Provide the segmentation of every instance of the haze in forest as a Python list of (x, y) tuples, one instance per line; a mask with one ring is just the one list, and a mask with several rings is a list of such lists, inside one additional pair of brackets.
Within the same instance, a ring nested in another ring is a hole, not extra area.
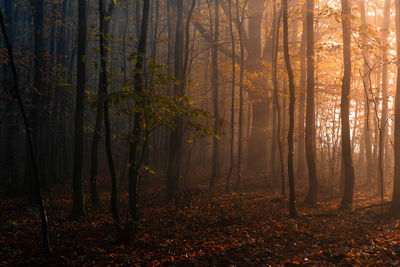
[[(111, 232), (105, 238), (119, 244), (102, 247), (103, 252), (119, 255), (115, 263), (132, 263), (125, 258), (134, 253), (132, 261), (145, 265), (172, 264), (227, 265), (281, 264), (288, 262), (320, 264), (332, 263), (361, 265), (370, 261), (385, 265), (397, 260), (398, 256), (377, 262), (371, 258), (377, 255), (374, 251), (362, 258), (367, 249), (359, 242), (361, 254), (345, 251), (325, 252), (328, 241), (321, 241), (321, 259), (305, 254), (300, 258), (275, 254), (243, 260), (237, 252), (238, 244), (225, 238), (212, 243), (235, 256), (232, 264), (219, 254), (201, 254), (207, 249), (194, 246), (190, 253), (178, 251), (179, 245), (171, 240), (180, 234), (179, 228), (198, 224), (205, 217), (223, 227), (246, 227), (251, 224), (276, 225), (264, 217), (251, 217), (262, 210), (276, 215), (277, 220), (288, 218), (282, 225), (307, 233), (312, 227), (301, 224), (312, 216), (343, 216), (349, 220), (376, 218), (392, 220), (400, 214), (400, 97), (399, 58), (400, 52), (400, 1), (334, 0), (64, 0), (0, 0), (1, 39), (0, 44), (0, 186), (4, 231), (13, 234), (0, 239), (4, 264), (16, 265), (17, 254), (26, 265), (29, 257), (26, 248), (16, 248), (25, 239), (46, 251), (69, 259), (63, 264), (72, 264), (66, 250), (71, 249), (58, 233), (80, 231), (75, 222), (99, 239), (101, 231), (91, 224), (96, 221)], [(154, 231), (154, 239), (145, 254), (162, 255), (154, 262), (140, 255), (140, 247), (130, 246), (146, 239)], [(50, 259), (39, 249), (33, 254), (44, 263), (58, 265), (61, 258)], [(107, 256), (96, 257), (92, 249), (78, 263), (102, 262)], [(258, 236), (254, 229), (256, 248), (263, 249), (274, 237)], [(29, 209), (36, 219), (26, 222), (24, 209)], [(193, 210), (209, 206), (211, 214)], [(34, 238), (29, 236), (30, 231), (41, 233)], [(336, 217), (327, 224), (339, 225)], [(209, 238), (210, 233), (202, 228), (201, 233)], [(6, 212), (11, 207), (18, 207), (15, 212)], [(177, 221), (169, 228), (168, 220)], [(129, 252), (114, 251), (127, 248)], [(192, 237), (195, 243), (202, 239)]]

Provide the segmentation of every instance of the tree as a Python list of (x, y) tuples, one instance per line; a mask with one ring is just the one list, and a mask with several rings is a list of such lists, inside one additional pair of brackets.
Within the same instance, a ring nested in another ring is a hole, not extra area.
[(217, 180), (220, 176), (220, 164), (221, 166), (220, 157), (220, 148), (219, 139), (217, 136), (218, 132), (219, 118), (219, 106), (218, 69), (218, 53), (219, 31), (219, 0), (215, 0), (215, 17), (214, 28), (214, 44), (212, 48), (212, 76), (211, 82), (213, 97), (213, 101), (214, 115), (216, 119), (214, 123), (213, 153), (212, 160), (212, 172), (210, 180), (210, 187), (214, 187)]
[(288, 31), (288, 5), (287, 0), (282, 0), (283, 18), (283, 35), (284, 55), (286, 68), (288, 76), (289, 83), (290, 97), (289, 120), (289, 129), (287, 138), (288, 140), (288, 167), (289, 187), (290, 199), (289, 203), (289, 207), (290, 217), (297, 217), (296, 203), (295, 190), (294, 179), (295, 181), (294, 168), (294, 130), (294, 124), (295, 96), (295, 91), (294, 78), (293, 71), (291, 66), (289, 50)]
[(99, 0), (99, 6), (100, 22), (99, 33), (100, 55), (100, 69), (99, 86), (103, 96), (104, 96), (104, 105), (103, 105), (105, 132), (105, 142), (107, 159), (111, 177), (111, 209), (113, 218), (117, 225), (119, 223), (119, 219), (117, 203), (117, 183), (116, 172), (112, 153), (111, 142), (111, 134), (109, 114), (108, 86), (107, 69), (107, 56), (108, 42), (109, 24), (115, 3), (114, 0), (111, 1), (107, 10), (106, 9), (104, 4), (104, 0)]
[[(267, 96), (265, 88), (260, 89), (257, 85), (256, 88), (249, 88), (249, 97), (251, 102), (252, 112), (252, 121), (248, 146), (248, 157), (247, 166), (249, 170), (260, 172), (265, 172), (267, 163), (267, 136), (266, 132), (267, 124)], [(249, 0), (246, 14), (248, 15), (247, 35), (248, 35), (245, 47), (247, 52), (247, 56), (245, 64), (246, 70), (250, 73), (257, 73), (261, 67), (261, 28), (263, 19), (263, 15), (265, 7), (265, 0)], [(252, 78), (247, 78), (252, 82)]]
[(365, 0), (360, 0), (359, 4), (360, 8), (361, 25), (362, 29), (361, 33), (362, 37), (362, 51), (364, 60), (362, 76), (363, 84), (365, 88), (364, 100), (364, 130), (365, 154), (366, 159), (367, 163), (367, 172), (366, 174), (368, 179), (372, 179), (374, 176), (373, 159), (372, 150), (371, 135), (370, 116), (370, 100), (369, 98), (370, 88), (371, 90), (369, 80), (370, 74), (368, 58), (367, 43), (367, 15), (365, 9)]
[(352, 158), (349, 116), (351, 76), (351, 30), (350, 26), (351, 16), (351, 8), (348, 0), (341, 0), (342, 9), (342, 13), (341, 17), (342, 21), (343, 39), (343, 55), (344, 69), (342, 83), (341, 108), (342, 138), (342, 154), (344, 173), (344, 188), (343, 197), (340, 205), (340, 209), (344, 210), (352, 208), (353, 201), (354, 179), (355, 181), (354, 168)]
[[(33, 129), (32, 134), (32, 138), (33, 144), (35, 148), (35, 152), (38, 153), (39, 149), (39, 139), (40, 129), (39, 125), (41, 105), (41, 98), (40, 96), (43, 92), (43, 79), (42, 75), (43, 67), (44, 43), (43, 45), (44, 33), (44, 5), (43, 0), (36, 0), (32, 1), (34, 10), (34, 32), (33, 36), (34, 42), (34, 77), (33, 84), (34, 90), (32, 96), (32, 107), (30, 113), (29, 119), (31, 123), (30, 127)], [(25, 184), (27, 192), (29, 193), (31, 197), (35, 197), (31, 189), (32, 182), (33, 162), (27, 161), (26, 163)], [(27, 151), (29, 151), (29, 147), (27, 147)]]
[[(279, 31), (282, 12), (282, 8), (277, 14), (277, 9), (276, 0), (274, 0), (273, 3), (274, 20), (273, 27), (273, 42), (272, 65), (272, 69), (273, 93), (273, 101), (274, 105), (273, 110), (274, 117), (273, 130), (273, 142), (276, 142), (278, 147), (279, 152), (280, 168), (281, 184), (282, 196), (285, 196), (285, 173), (284, 168), (283, 147), (280, 134), (281, 132), (281, 123), (282, 119), (281, 114), (281, 110), (279, 102), (279, 95), (278, 72), (277, 68), (278, 68), (279, 40)], [(275, 167), (273, 163), (271, 167)]]
[[(382, 89), (382, 100), (381, 123), (381, 132), (382, 130), (381, 142), (379, 150), (379, 169), (382, 170), (382, 178), (384, 177), (385, 171), (385, 156), (389, 155), (387, 143), (388, 129), (388, 74), (387, 57), (388, 59), (387, 53), (388, 49), (386, 45), (389, 33), (390, 17), (390, 12), (391, 0), (385, 0), (384, 10), (383, 17), (384, 17), (382, 29), (382, 44), (384, 44), (381, 49), (383, 66), (381, 79), (382, 79), (381, 85)], [(389, 160), (386, 161), (389, 162)]]
[(307, 97), (306, 116), (305, 139), (306, 156), (308, 168), (309, 180), (309, 187), (305, 202), (308, 203), (315, 203), (317, 200), (318, 186), (317, 173), (315, 145), (315, 106), (314, 91), (315, 87), (314, 68), (314, 56), (315, 58), (314, 49), (314, 0), (307, 0)]
[[(238, 33), (240, 49), (240, 67), (239, 90), (239, 127), (238, 132), (239, 130), (238, 139), (238, 159), (237, 157), (238, 165), (238, 169), (236, 186), (235, 190), (240, 192), (241, 184), (243, 166), (242, 157), (243, 144), (242, 146), (243, 138), (243, 88), (244, 66), (244, 54), (243, 31), (243, 13), (241, 17), (239, 14), (239, 0), (236, 0), (236, 21)], [(244, 9), (246, 7), (247, 2), (246, 0)]]
[(73, 176), (73, 206), (71, 214), (72, 217), (79, 217), (85, 215), (84, 208), (84, 203), (82, 187), (83, 154), (84, 145), (83, 130), (84, 122), (85, 100), (86, 76), (86, 63), (87, 19), (86, 0), (79, 0), (78, 5), (78, 34), (77, 65), (77, 80), (76, 99), (74, 131), (75, 142), (74, 147)]
[[(400, 215), (400, 74), (400, 63), (398, 58), (397, 66), (397, 78), (396, 85), (395, 106), (394, 129), (394, 177), (393, 190), (392, 203), (390, 213), (397, 216)], [(400, 52), (400, 2), (395, 0), (396, 10), (396, 53), (399, 58)]]
[(232, 12), (232, 0), (229, 0), (228, 3), (229, 7), (228, 12), (229, 25), (231, 41), (231, 49), (232, 53), (231, 57), (232, 65), (232, 74), (231, 97), (231, 129), (230, 152), (230, 166), (226, 182), (226, 192), (229, 193), (230, 191), (230, 181), (232, 174), (234, 166), (234, 152), (235, 130), (235, 91), (236, 83), (235, 85), (236, 80), (235, 45), (235, 38), (233, 29)]
[(19, 90), (18, 78), (15, 64), (14, 60), (13, 49), (11, 44), (8, 38), (6, 29), (1, 8), (0, 9), (0, 23), (1, 29), (6, 46), (9, 60), (13, 78), (13, 90), (12, 97), (17, 101), (23, 120), (25, 128), (25, 135), (27, 140), (28, 146), (29, 159), (32, 163), (33, 167), (33, 179), (35, 191), (35, 196), (39, 207), (39, 211), (41, 220), (43, 245), (44, 249), (49, 253), (52, 251), (49, 240), (48, 227), (48, 222), (46, 213), (41, 192), (40, 179), (38, 166), (36, 154), (29, 123), (22, 101)]
[[(179, 117), (176, 117), (176, 126), (171, 130), (169, 143), (170, 147), (168, 159), (167, 176), (167, 190), (169, 198), (172, 198), (180, 188), (181, 165), (182, 157), (182, 149), (183, 127)], [(175, 37), (174, 72), (175, 78), (177, 82), (174, 87), (174, 95), (180, 97), (184, 96), (184, 89), (183, 84), (184, 80), (183, 61), (184, 44), (183, 29), (183, 0), (176, 0), (177, 15)]]
[[(14, 190), (17, 189), (18, 183), (18, 172), (16, 162), (16, 153), (15, 149), (17, 138), (17, 116), (13, 114), (15, 114), (15, 106), (11, 101), (7, 101), (6, 108), (7, 119), (6, 124), (7, 124), (6, 145), (3, 156), (5, 160), (3, 165), (3, 170), (2, 175), (4, 173), (5, 177), (10, 184)], [(12, 43), (13, 37), (13, 26), (12, 5), (11, 0), (6, 0), (4, 5), (5, 15), (5, 24), (8, 25), (5, 30), (8, 38)], [(8, 84), (12, 85), (10, 72), (8, 67), (4, 63), (3, 70), (3, 79), (4, 89), (11, 95), (12, 90), (12, 86), (7, 86)]]
[(305, 2), (303, 6), (302, 19), (302, 32), (300, 50), (299, 52), (300, 56), (300, 93), (298, 108), (298, 134), (297, 157), (297, 174), (299, 179), (306, 178), (306, 172), (307, 164), (305, 155), (305, 135), (304, 118), (305, 112), (306, 88), (307, 71), (306, 62), (307, 22), (307, 2)]
[[(132, 136), (133, 140), (130, 140), (129, 151), (129, 161), (130, 165), (129, 172), (129, 211), (130, 219), (135, 223), (138, 219), (138, 214), (137, 210), (138, 200), (137, 189), (139, 169), (140, 166), (139, 161), (138, 152), (140, 144), (142, 125), (142, 115), (139, 107), (144, 104), (140, 101), (136, 101), (134, 124)], [(135, 94), (139, 96), (143, 93), (143, 82), (144, 62), (146, 54), (146, 48), (149, 16), (150, 4), (150, 0), (143, 0), (143, 6), (140, 35), (138, 46), (134, 80), (135, 80)]]

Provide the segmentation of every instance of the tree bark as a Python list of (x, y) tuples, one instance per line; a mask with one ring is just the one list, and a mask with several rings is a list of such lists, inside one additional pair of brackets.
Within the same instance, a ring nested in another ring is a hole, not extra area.
[(394, 178), (393, 191), (392, 204), (390, 212), (393, 215), (400, 216), (400, 64), (399, 60), (400, 52), (400, 2), (395, 0), (396, 10), (396, 51), (398, 59), (397, 64), (397, 75), (396, 86), (395, 105), (394, 128)]
[(41, 220), (43, 245), (44, 249), (49, 253), (51, 252), (51, 248), (49, 240), (48, 227), (48, 222), (43, 200), (41, 193), (40, 180), (37, 159), (33, 142), (28, 118), (27, 118), (25, 110), (23, 106), (21, 96), (20, 96), (18, 80), (16, 68), (14, 61), (14, 58), (12, 46), (8, 38), (1, 8), (0, 9), (0, 23), (1, 29), (4, 39), (6, 46), (11, 69), (13, 78), (13, 93), (12, 97), (17, 100), (18, 105), (22, 116), (25, 128), (25, 133), (27, 140), (29, 151), (28, 149), (30, 159), (33, 163), (33, 178), (35, 190), (36, 198), (39, 207), (39, 211)]
[[(129, 160), (130, 164), (129, 173), (129, 212), (130, 218), (133, 222), (137, 222), (138, 218), (138, 210), (137, 212), (138, 200), (137, 190), (138, 182), (138, 174), (140, 167), (139, 157), (137, 151), (139, 150), (142, 127), (142, 115), (139, 106), (144, 104), (136, 100), (135, 107), (134, 127), (132, 136), (133, 140), (130, 140), (129, 151)], [(142, 19), (140, 35), (138, 46), (136, 67), (135, 80), (135, 93), (138, 97), (143, 93), (143, 78), (144, 62), (146, 55), (146, 48), (148, 27), (150, 3), (150, 0), (143, 0), (143, 4)]]
[(214, 39), (214, 44), (212, 48), (212, 75), (211, 79), (213, 99), (213, 104), (215, 120), (214, 125), (213, 149), (212, 164), (212, 172), (210, 180), (210, 187), (214, 187), (216, 183), (220, 176), (220, 164), (221, 166), (220, 157), (220, 146), (219, 141), (217, 137), (219, 129), (218, 130), (219, 122), (219, 106), (218, 69), (218, 59), (219, 25), (219, 0), (214, 0), (215, 8)]
[(285, 196), (285, 173), (284, 169), (283, 148), (281, 138), (280, 133), (281, 135), (281, 111), (279, 101), (279, 94), (278, 90), (279, 90), (277, 66), (278, 57), (279, 49), (279, 33), (280, 23), (282, 12), (282, 10), (279, 11), (279, 14), (277, 13), (276, 0), (273, 1), (274, 17), (274, 21), (275, 21), (274, 25), (273, 44), (274, 42), (272, 65), (272, 76), (274, 91), (273, 95), (274, 101), (274, 116), (276, 119), (277, 124), (276, 126), (275, 133), (276, 141), (279, 153), (281, 185), (282, 196)]
[[(183, 126), (179, 117), (175, 118), (176, 126), (175, 128), (171, 130), (169, 146), (170, 147), (168, 160), (167, 175), (167, 192), (170, 199), (179, 191), (180, 187), (181, 165), (183, 149), (182, 143), (183, 133)], [(180, 97), (184, 95), (184, 88), (182, 85), (184, 81), (183, 60), (184, 43), (183, 30), (183, 0), (177, 0), (176, 4), (177, 6), (177, 16), (175, 36), (175, 48), (174, 69), (174, 73), (176, 80), (182, 83), (174, 85), (174, 94), (176, 97)]]
[(239, 116), (238, 121), (239, 119), (238, 140), (238, 159), (237, 157), (238, 162), (237, 169), (238, 167), (237, 180), (235, 190), (239, 193), (241, 189), (241, 185), (243, 166), (242, 152), (243, 146), (242, 147), (243, 138), (243, 88), (244, 66), (244, 52), (243, 35), (242, 37), (243, 29), (243, 18), (240, 17), (239, 12), (239, 0), (236, 0), (236, 20), (237, 24), (239, 41), (240, 51), (240, 67), (239, 90)]
[(226, 182), (226, 192), (229, 193), (230, 189), (231, 178), (234, 166), (234, 152), (235, 130), (235, 85), (236, 80), (235, 45), (235, 38), (233, 29), (232, 14), (232, 0), (228, 0), (229, 9), (228, 10), (228, 15), (230, 34), (231, 39), (232, 59), (231, 57), (232, 65), (232, 73), (231, 96), (231, 125), (230, 154), (230, 165)]
[(342, 8), (342, 18), (343, 40), (343, 54), (344, 70), (342, 84), (341, 109), (342, 137), (342, 155), (344, 171), (344, 188), (343, 197), (340, 206), (340, 210), (352, 209), (353, 201), (354, 182), (355, 178), (352, 157), (350, 134), (349, 112), (350, 104), (351, 66), (351, 30), (350, 26), (351, 16), (351, 9), (349, 0), (341, 0)]
[(307, 69), (306, 68), (306, 54), (307, 22), (306, 1), (303, 7), (303, 15), (302, 24), (303, 26), (300, 49), (300, 94), (298, 108), (298, 133), (297, 160), (297, 169), (296, 173), (301, 180), (306, 177), (307, 172), (305, 146), (305, 130), (304, 123), (306, 92)]
[(99, 0), (99, 7), (100, 21), (99, 34), (100, 56), (100, 65), (99, 90), (103, 91), (104, 101), (103, 105), (105, 132), (105, 140), (106, 154), (111, 177), (111, 210), (114, 221), (117, 224), (119, 224), (119, 219), (117, 201), (117, 180), (115, 166), (113, 158), (111, 140), (111, 133), (109, 115), (108, 87), (107, 68), (107, 56), (108, 42), (109, 24), (113, 10), (114, 6), (114, 1), (112, 0), (111, 1), (107, 10), (105, 8), (104, 0)]
[(316, 136), (315, 131), (315, 106), (314, 91), (315, 87), (314, 66), (314, 0), (307, 0), (307, 99), (306, 116), (305, 139), (306, 156), (308, 168), (309, 182), (309, 187), (305, 202), (308, 203), (314, 203), (317, 201), (318, 185), (316, 161), (315, 140)]
[(290, 97), (289, 116), (289, 127), (287, 139), (288, 139), (288, 166), (289, 188), (290, 199), (289, 202), (289, 211), (290, 217), (294, 218), (298, 216), (296, 208), (295, 183), (294, 182), (295, 178), (294, 169), (294, 123), (295, 95), (295, 90), (293, 70), (292, 69), (290, 60), (288, 34), (288, 5), (287, 0), (282, 0), (283, 16), (283, 35), (284, 55), (286, 68), (288, 76), (289, 84)]
[(364, 88), (364, 121), (364, 127), (365, 149), (365, 153), (367, 164), (366, 176), (368, 180), (372, 179), (374, 176), (374, 169), (372, 149), (371, 135), (370, 118), (370, 101), (368, 96), (370, 92), (370, 88), (369, 79), (370, 75), (368, 67), (368, 52), (366, 48), (367, 44), (367, 20), (365, 8), (365, 0), (360, 0), (359, 3), (360, 10), (361, 24), (362, 29), (361, 31), (362, 47), (362, 51), (364, 60), (362, 76)]
[[(381, 123), (381, 139), (382, 143), (379, 150), (379, 169), (382, 170), (382, 180), (385, 175), (385, 162), (389, 163), (389, 158), (387, 157), (389, 148), (387, 144), (388, 128), (388, 78), (387, 55), (387, 46), (383, 45), (381, 50), (383, 63), (382, 72), (382, 100)], [(385, 0), (384, 13), (384, 18), (382, 30), (382, 44), (386, 44), (388, 37), (389, 33), (390, 17), (390, 12), (391, 0)], [(386, 154), (386, 161), (385, 159)]]
[[(260, 172), (265, 172), (267, 165), (267, 136), (266, 132), (267, 126), (267, 98), (266, 89), (262, 90), (259, 88), (249, 88), (249, 93), (252, 109), (252, 117), (250, 134), (248, 144), (248, 153), (247, 166), (249, 170)], [(251, 73), (258, 72), (261, 64), (261, 28), (263, 16), (265, 0), (252, 0), (248, 2), (248, 41), (246, 65), (246, 69)]]
[(85, 215), (84, 208), (84, 203), (82, 185), (82, 180), (84, 145), (83, 131), (84, 123), (85, 101), (86, 77), (86, 51), (87, 43), (86, 45), (87, 37), (87, 19), (86, 0), (79, 0), (78, 5), (78, 38), (77, 61), (77, 89), (76, 96), (75, 119), (74, 127), (75, 126), (74, 136), (75, 138), (74, 151), (73, 174), (73, 206), (71, 214), (72, 217), (79, 217)]

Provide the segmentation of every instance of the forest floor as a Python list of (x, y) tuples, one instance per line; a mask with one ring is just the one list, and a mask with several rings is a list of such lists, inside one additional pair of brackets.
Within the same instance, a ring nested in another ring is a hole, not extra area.
[[(338, 212), (339, 198), (321, 201), (314, 205), (298, 204), (299, 217), (293, 220), (288, 217), (287, 201), (280, 199), (266, 186), (265, 179), (247, 177), (241, 194), (225, 194), (223, 184), (212, 190), (204, 188), (186, 191), (181, 199), (173, 203), (166, 202), (162, 190), (143, 190), (140, 211), (141, 216), (136, 234), (123, 242), (119, 241), (108, 207), (109, 194), (102, 188), (103, 209), (93, 211), (88, 204), (86, 217), (69, 221), (68, 216), (71, 208), (70, 185), (59, 185), (53, 188), (51, 193), (46, 193), (46, 205), (49, 211), (50, 229), (50, 238), (53, 250), (52, 254), (44, 253), (41, 246), (41, 230), (37, 211), (23, 199), (6, 197), (0, 192), (0, 266), (37, 265), (61, 266), (68, 265), (113, 265), (118, 264), (128, 266), (181, 265), (212, 266), (316, 266), (353, 266), (400, 266), (400, 220), (382, 214), (381, 207), (364, 208), (379, 201), (373, 197), (373, 193), (355, 194), (355, 209), (350, 212)], [(127, 193), (120, 194), (121, 220), (125, 223), (127, 202)], [(90, 196), (85, 195), (87, 202)]]

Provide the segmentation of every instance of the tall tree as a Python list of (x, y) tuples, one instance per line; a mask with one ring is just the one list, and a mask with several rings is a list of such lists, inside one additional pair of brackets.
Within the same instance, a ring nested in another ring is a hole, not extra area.
[[(100, 77), (99, 80), (97, 97), (96, 114), (95, 124), (93, 134), (91, 145), (90, 160), (90, 188), (91, 200), (92, 206), (97, 207), (100, 205), (100, 199), (98, 193), (97, 187), (98, 165), (98, 149), (101, 135), (101, 131), (103, 122), (104, 108), (104, 104), (103, 77)], [(104, 22), (102, 22), (100, 17), (100, 26), (104, 28)], [(102, 70), (100, 70), (100, 76), (102, 76)], [(100, 33), (100, 35), (104, 35), (104, 33)]]
[[(3, 167), (4, 174), (6, 178), (13, 185), (13, 189), (17, 189), (18, 179), (18, 174), (16, 158), (16, 154), (15, 147), (17, 139), (17, 117), (15, 114), (15, 104), (11, 101), (7, 101), (6, 108), (7, 119), (6, 140), (6, 145), (3, 156), (5, 160)], [(6, 33), (11, 43), (13, 39), (13, 24), (14, 22), (12, 14), (13, 9), (12, 0), (6, 0), (4, 5), (5, 15), (5, 24), (8, 25), (6, 29)], [(7, 86), (5, 85), (12, 84), (11, 79), (10, 71), (6, 64), (3, 64), (3, 79), (4, 89), (11, 94), (12, 90), (12, 86)]]
[(361, 22), (362, 51), (364, 60), (362, 75), (362, 77), (364, 88), (364, 133), (363, 133), (365, 145), (365, 154), (367, 166), (367, 170), (366, 175), (368, 179), (374, 178), (374, 169), (372, 149), (371, 135), (370, 116), (370, 101), (369, 97), (370, 91), (370, 85), (369, 81), (370, 73), (368, 60), (369, 60), (367, 48), (367, 33), (368, 35), (367, 26), (367, 16), (365, 8), (365, 0), (360, 0), (359, 2)]
[(300, 56), (300, 94), (298, 108), (298, 134), (297, 157), (297, 174), (299, 179), (305, 178), (307, 165), (305, 154), (305, 130), (304, 123), (306, 92), (306, 84), (307, 76), (306, 59), (307, 25), (307, 9), (306, 2), (304, 2), (302, 14), (302, 32), (300, 50), (299, 52)]
[(41, 193), (40, 180), (37, 159), (33, 142), (32, 135), (29, 123), (22, 101), (19, 90), (18, 78), (15, 64), (14, 59), (13, 49), (11, 44), (8, 38), (6, 29), (1, 8), (0, 9), (0, 25), (2, 33), (6, 46), (11, 69), (12, 73), (13, 81), (13, 91), (11, 95), (17, 101), (23, 120), (25, 128), (25, 135), (27, 140), (28, 146), (29, 160), (33, 162), (33, 178), (36, 196), (35, 196), (38, 203), (41, 221), (42, 231), (42, 236), (44, 249), (48, 252), (51, 252), (51, 248), (49, 240), (48, 227), (48, 222), (43, 200)]
[(351, 8), (349, 0), (341, 0), (342, 9), (341, 20), (342, 18), (343, 41), (343, 56), (344, 68), (342, 84), (341, 106), (342, 140), (342, 156), (344, 172), (344, 188), (343, 197), (340, 205), (340, 209), (352, 209), (353, 199), (354, 182), (355, 178), (354, 169), (352, 158), (351, 142), (350, 137), (350, 124), (349, 119), (350, 97), (351, 75), (351, 27), (350, 23), (351, 19)]
[(386, 45), (389, 33), (390, 17), (390, 12), (391, 0), (385, 0), (384, 11), (383, 15), (382, 38), (382, 50), (381, 48), (383, 66), (382, 69), (382, 75), (381, 77), (382, 81), (381, 85), (382, 91), (382, 100), (381, 123), (381, 142), (379, 152), (379, 169), (383, 171), (382, 175), (384, 178), (385, 172), (385, 161), (389, 163), (389, 160), (384, 160), (386, 155), (388, 155), (387, 137), (388, 133), (388, 78), (387, 53), (388, 49), (387, 45)]
[[(179, 190), (180, 185), (181, 167), (182, 156), (183, 148), (182, 150), (183, 127), (181, 122), (181, 118), (177, 117), (175, 118), (176, 126), (171, 130), (170, 139), (170, 146), (167, 171), (167, 191), (170, 198)], [(184, 80), (183, 61), (184, 44), (183, 29), (183, 0), (176, 0), (177, 15), (175, 37), (174, 66), (174, 73), (176, 80), (181, 83), (174, 85), (174, 95), (181, 98), (184, 94), (184, 89), (183, 84)]]
[[(241, 182), (243, 166), (242, 152), (243, 148), (243, 143), (242, 145), (243, 139), (243, 88), (244, 66), (244, 51), (243, 28), (243, 13), (241, 17), (239, 10), (239, 0), (236, 0), (236, 21), (238, 33), (240, 50), (240, 61), (239, 66), (240, 64), (239, 88), (239, 116), (238, 121), (239, 119), (238, 140), (238, 159), (237, 157), (238, 164), (237, 169), (238, 167), (237, 180), (235, 190), (240, 192), (241, 188)], [(247, 5), (247, 0), (246, 3)]]
[(276, 128), (274, 127), (275, 138), (273, 138), (274, 143), (276, 141), (279, 152), (281, 187), (282, 196), (285, 196), (285, 177), (284, 162), (283, 147), (281, 137), (281, 128), (282, 122), (281, 109), (279, 101), (279, 94), (278, 71), (278, 65), (279, 43), (280, 24), (282, 13), (282, 9), (280, 9), (278, 15), (277, 9), (277, 5), (276, 0), (274, 0), (273, 3), (274, 20), (273, 31), (273, 53), (272, 66), (272, 76), (274, 91), (273, 95), (274, 101), (274, 116), (276, 123)]
[[(133, 134), (133, 140), (130, 140), (129, 151), (129, 160), (130, 164), (129, 173), (129, 212), (130, 218), (133, 222), (137, 222), (138, 216), (137, 208), (138, 202), (138, 197), (137, 193), (138, 179), (140, 164), (138, 154), (140, 143), (142, 127), (142, 119), (143, 115), (140, 110), (140, 105), (144, 104), (138, 101), (136, 102)], [(136, 69), (134, 78), (135, 80), (135, 95), (141, 96), (143, 92), (143, 79), (144, 63), (146, 55), (146, 50), (148, 27), (149, 20), (150, 0), (143, 0), (143, 6), (140, 35), (137, 53), (137, 59), (135, 69)]]
[(218, 69), (218, 59), (219, 25), (219, 0), (214, 0), (215, 6), (214, 12), (215, 12), (214, 32), (213, 37), (214, 37), (212, 51), (212, 71), (211, 82), (213, 98), (213, 104), (215, 120), (214, 125), (213, 151), (212, 162), (212, 172), (210, 182), (210, 187), (214, 187), (217, 180), (220, 176), (220, 164), (221, 166), (220, 157), (220, 143), (217, 137), (218, 132), (219, 120), (219, 106)]
[(398, 57), (397, 68), (396, 94), (395, 97), (395, 106), (394, 129), (394, 175), (393, 192), (391, 209), (390, 213), (397, 216), (400, 215), (400, 64), (399, 60), (400, 52), (400, 1), (395, 1), (396, 11), (396, 47), (396, 52)]
[[(252, 114), (251, 129), (248, 144), (248, 155), (247, 166), (249, 170), (260, 172), (265, 172), (267, 163), (267, 136), (266, 132), (267, 124), (267, 91), (259, 88), (249, 88), (249, 95), (252, 109)], [(246, 70), (250, 73), (256, 73), (259, 71), (261, 64), (261, 43), (262, 23), (266, 0), (248, 0), (248, 6), (245, 14), (248, 16), (247, 33), (248, 37), (246, 43), (247, 58), (246, 59)]]
[(314, 49), (314, 0), (307, 0), (307, 97), (306, 116), (305, 139), (306, 156), (308, 168), (309, 180), (309, 187), (305, 202), (308, 203), (314, 203), (317, 201), (318, 187), (316, 158), (315, 133), (315, 101), (314, 92), (315, 88), (314, 65), (314, 56), (315, 58)]
[(82, 179), (84, 148), (83, 128), (84, 124), (85, 100), (86, 76), (86, 64), (87, 30), (87, 19), (86, 0), (79, 0), (78, 5), (78, 34), (77, 65), (77, 78), (76, 99), (74, 131), (74, 137), (75, 141), (74, 148), (73, 173), (73, 205), (71, 215), (73, 217), (85, 216), (84, 207), (84, 202), (82, 186)]
[(99, 7), (100, 21), (99, 34), (100, 56), (100, 69), (99, 86), (101, 91), (104, 97), (104, 105), (103, 105), (105, 132), (105, 140), (106, 154), (111, 177), (111, 209), (113, 218), (116, 223), (119, 224), (119, 219), (117, 203), (117, 180), (115, 166), (112, 152), (110, 123), (109, 114), (108, 88), (107, 65), (107, 57), (109, 26), (110, 21), (113, 10), (115, 4), (114, 0), (111, 0), (108, 9), (105, 8), (104, 0), (99, 0)]
[[(33, 144), (35, 148), (35, 152), (38, 153), (39, 151), (39, 137), (40, 129), (39, 124), (41, 111), (41, 93), (43, 93), (43, 79), (42, 74), (43, 70), (44, 42), (44, 4), (43, 0), (36, 0), (32, 1), (34, 10), (34, 32), (33, 36), (34, 40), (34, 75), (33, 86), (34, 88), (32, 96), (32, 106), (29, 117), (30, 121), (30, 126), (32, 129), (32, 138)], [(29, 161), (26, 161), (26, 165), (25, 182), (26, 189), (30, 197), (35, 197), (31, 190), (33, 181), (32, 182), (33, 168), (34, 170), (33, 162)], [(26, 151), (30, 151), (29, 150), (28, 146)]]
[(283, 18), (283, 35), (284, 55), (286, 68), (288, 76), (289, 84), (290, 96), (289, 119), (289, 127), (287, 139), (288, 139), (288, 167), (289, 187), (290, 199), (289, 203), (289, 207), (290, 217), (297, 217), (296, 203), (295, 188), (294, 182), (295, 178), (294, 169), (294, 124), (295, 96), (295, 91), (294, 78), (293, 71), (291, 66), (289, 50), (288, 31), (288, 5), (287, 0), (282, 0)]
[(234, 166), (234, 152), (235, 130), (235, 96), (236, 78), (235, 45), (235, 39), (233, 27), (232, 12), (232, 0), (228, 0), (228, 13), (229, 25), (231, 41), (231, 49), (232, 53), (231, 57), (232, 71), (231, 97), (231, 128), (230, 151), (230, 166), (226, 182), (226, 190), (228, 194), (230, 191), (230, 181), (232, 174)]

